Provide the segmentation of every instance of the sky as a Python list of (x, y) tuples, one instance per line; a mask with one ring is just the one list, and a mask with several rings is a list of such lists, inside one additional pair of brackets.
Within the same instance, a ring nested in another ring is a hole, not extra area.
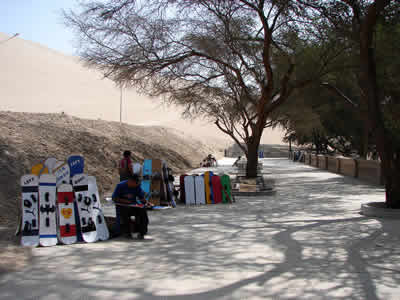
[(61, 10), (74, 8), (76, 5), (76, 0), (0, 0), (0, 31), (9, 35), (13, 35), (19, 33), (20, 38), (37, 42), (48, 47), (62, 52), (66, 54), (74, 54), (75, 52), (73, 45), (73, 33), (62, 23)]

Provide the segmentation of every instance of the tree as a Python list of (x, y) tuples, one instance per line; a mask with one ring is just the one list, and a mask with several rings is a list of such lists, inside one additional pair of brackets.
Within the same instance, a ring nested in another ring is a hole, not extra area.
[(330, 64), (343, 49), (324, 43), (316, 44), (316, 36), (324, 35), (318, 22), (310, 21), (307, 8), (297, 1), (266, 0), (155, 0), (151, 1), (117, 0), (91, 1), (82, 2), (79, 12), (70, 11), (64, 13), (67, 25), (74, 29), (80, 42), (80, 54), (89, 66), (101, 70), (105, 76), (122, 85), (134, 86), (150, 96), (162, 97), (163, 101), (184, 106), (186, 116), (193, 117), (201, 116), (211, 119), (221, 131), (230, 136), (243, 150), (247, 158), (247, 177), (257, 176), (258, 150), (264, 128), (270, 125), (269, 117), (295, 91), (314, 81), (328, 71)]
[[(400, 4), (396, 0), (342, 0), (340, 1), (302, 1), (325, 17), (330, 31), (334, 28), (338, 34), (338, 43), (344, 43), (351, 46), (351, 53), (358, 63), (355, 72), (356, 84), (359, 90), (360, 105), (359, 109), (360, 115), (363, 115), (363, 124), (366, 133), (372, 137), (381, 160), (386, 190), (386, 203), (389, 208), (400, 208), (400, 146), (399, 139), (400, 133), (397, 119), (400, 103), (399, 95), (394, 83), (399, 80), (398, 68), (391, 66), (389, 61), (384, 58), (389, 52), (382, 55), (379, 47), (388, 48), (384, 43), (388, 42), (393, 51), (399, 41), (395, 38), (389, 39), (391, 34), (398, 36), (398, 31)], [(338, 95), (345, 99), (350, 99), (335, 86)], [(379, 44), (380, 38), (384, 40), (383, 44)]]
[(326, 77), (348, 95), (350, 95), (351, 100), (345, 101), (334, 91), (332, 94), (331, 88), (327, 89), (322, 82), (316, 82), (304, 89), (293, 94), (290, 99), (277, 110), (274, 114), (274, 118), (286, 131), (286, 139), (290, 139), (299, 145), (310, 147), (318, 153), (330, 154), (334, 152), (347, 156), (357, 153), (361, 157), (366, 157), (367, 153), (371, 148), (369, 143), (365, 148), (362, 118), (358, 111), (359, 105), (359, 101), (352, 83), (351, 68), (346, 68), (346, 64), (338, 66), (338, 72), (328, 74)]

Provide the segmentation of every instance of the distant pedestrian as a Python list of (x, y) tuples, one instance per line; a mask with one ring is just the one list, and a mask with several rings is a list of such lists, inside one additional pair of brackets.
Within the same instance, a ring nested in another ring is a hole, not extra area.
[(127, 150), (123, 152), (123, 157), (119, 163), (119, 168), (120, 182), (123, 181), (127, 180), (130, 175), (133, 175), (132, 164), (131, 153), (132, 152)]

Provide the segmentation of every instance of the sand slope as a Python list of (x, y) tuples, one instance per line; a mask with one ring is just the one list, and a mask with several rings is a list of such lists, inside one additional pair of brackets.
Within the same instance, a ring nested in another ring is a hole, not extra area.
[[(113, 82), (102, 77), (98, 72), (85, 68), (77, 58), (65, 55), (36, 43), (19, 38), (15, 38), (0, 44), (0, 93), (1, 97), (0, 110), (48, 113), (63, 112), (79, 117), (114, 121), (118, 121), (120, 116), (120, 92)], [(174, 128), (201, 139), (213, 145), (224, 146), (233, 142), (223, 134), (213, 125), (200, 121), (190, 122), (181, 118), (180, 108), (162, 106), (158, 100), (137, 94), (134, 90), (123, 90), (123, 121), (132, 124), (165, 126)], [(281, 131), (267, 131), (264, 135), (262, 143), (281, 144)], [(7, 35), (0, 33), (0, 41), (7, 39)]]
[(134, 161), (141, 161), (145, 158), (163, 158), (176, 171), (180, 171), (190, 169), (197, 165), (212, 149), (201, 142), (186, 137), (180, 133), (176, 134), (162, 127), (138, 126), (123, 124), (122, 131), (119, 123), (99, 120), (82, 119), (63, 114), (43, 114), (0, 112), (0, 241), (1, 239), (1, 225), (15, 223), (18, 207), (20, 191), (19, 182), (22, 175), (30, 172), (30, 168), (35, 164), (44, 160), (49, 157), (55, 157), (60, 160), (65, 160), (70, 154), (79, 154), (85, 156), (87, 173), (96, 176), (101, 191), (111, 191), (119, 179), (117, 168), (117, 163), (121, 156), (122, 150), (132, 150)]

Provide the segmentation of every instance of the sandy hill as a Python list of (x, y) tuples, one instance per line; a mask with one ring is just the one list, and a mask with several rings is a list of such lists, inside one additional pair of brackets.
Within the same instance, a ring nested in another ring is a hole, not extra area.
[[(19, 38), (14, 38), (0, 44), (0, 93), (1, 97), (0, 110), (20, 111), (42, 113), (58, 113), (62, 112), (79, 117), (85, 118), (118, 121), (120, 116), (120, 92), (113, 82), (102, 78), (101, 74), (83, 67), (82, 63), (75, 57), (65, 55), (36, 43)], [(162, 106), (159, 101), (139, 94), (132, 90), (123, 90), (123, 121), (130, 124), (172, 127), (202, 140), (213, 147), (223, 147), (233, 142), (218, 130), (215, 125), (200, 121), (191, 122), (181, 118), (181, 109), (170, 106)], [(266, 130), (262, 143), (281, 144), (282, 132)], [(8, 36), (0, 32), (0, 41), (6, 40)]]
[(122, 131), (119, 122), (82, 119), (64, 114), (41, 114), (6, 112), (0, 112), (0, 225), (8, 224), (12, 226), (15, 225), (20, 191), (19, 182), (21, 175), (28, 173), (32, 165), (42, 161), (51, 156), (64, 161), (70, 154), (79, 154), (84, 156), (86, 161), (86, 172), (97, 177), (98, 184), (102, 191), (110, 191), (118, 180), (117, 163), (121, 155), (121, 149), (132, 149), (133, 157), (138, 161), (151, 157), (165, 159), (174, 171), (179, 171), (192, 168), (212, 150), (202, 143), (173, 130), (157, 127), (146, 127), (123, 124)]

